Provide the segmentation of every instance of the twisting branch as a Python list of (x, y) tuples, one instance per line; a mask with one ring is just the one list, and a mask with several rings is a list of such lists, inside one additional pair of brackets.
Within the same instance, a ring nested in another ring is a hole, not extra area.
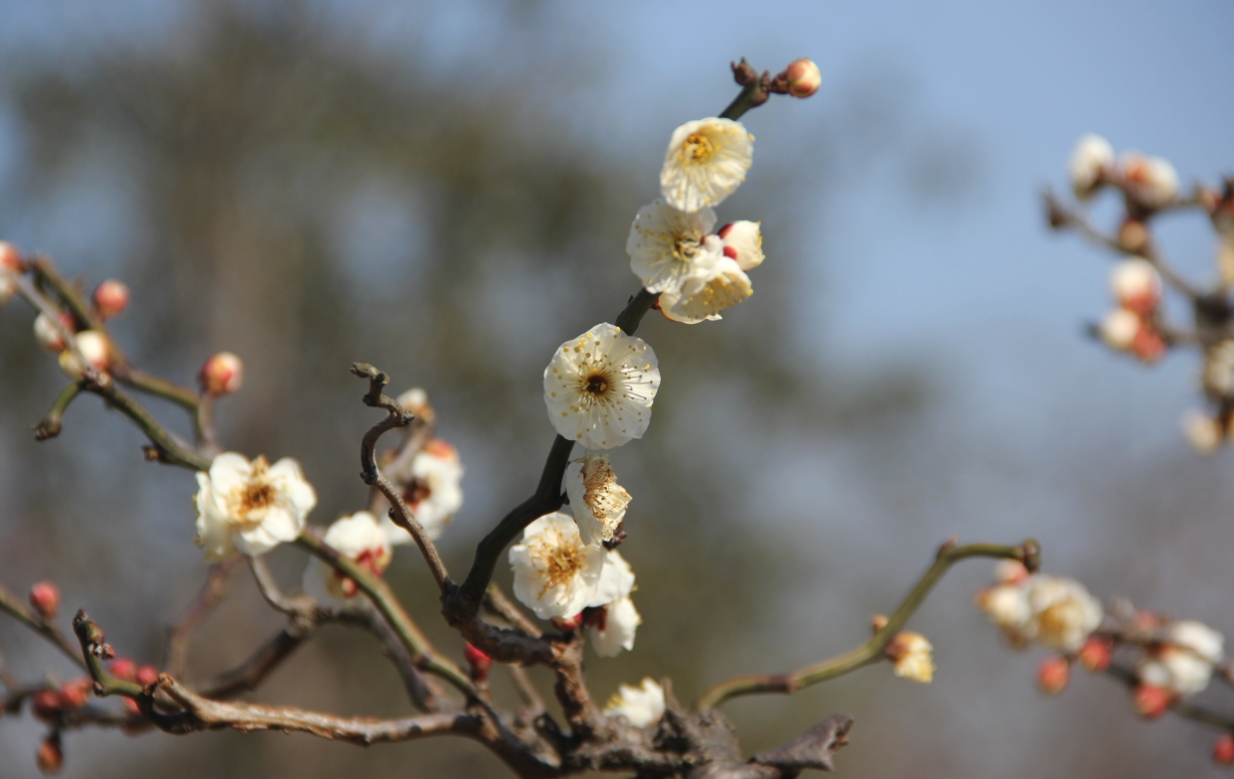
[(208, 471), (212, 460), (179, 440), (176, 436), (165, 429), (134, 399), (119, 389), (108, 374), (99, 374), (95, 380), (88, 376), (84, 381), (85, 390), (104, 398), (110, 406), (130, 419), (151, 441), (151, 445), (147, 450), (148, 458), (167, 464), (179, 466), (199, 471)]
[(887, 647), (919, 607), (933, 587), (956, 562), (973, 557), (1017, 559), (1031, 572), (1039, 567), (1040, 549), (1035, 540), (1030, 539), (1017, 546), (982, 544), (958, 546), (952, 540), (939, 549), (934, 562), (921, 577), (884, 625), (863, 645), (845, 654), (798, 670), (792, 673), (743, 677), (724, 682), (712, 688), (701, 697), (696, 705), (699, 710), (711, 709), (734, 697), (765, 693), (793, 693), (810, 686), (844, 675), (883, 658)]
[(228, 594), (241, 562), (237, 559), (213, 564), (208, 569), (206, 580), (189, 607), (179, 621), (169, 629), (165, 653), (165, 668), (172, 676), (179, 676), (183, 673), (187, 660), (189, 644), (194, 634)]
[(44, 619), (26, 606), (19, 597), (4, 587), (0, 585), (0, 610), (9, 614), (50, 642), (80, 667), (85, 670), (86, 666), (79, 651), (53, 623)]
[(391, 505), (389, 516), (393, 522), (408, 531), (419, 548), (438, 586), (444, 590), (450, 582), (448, 573), (432, 541), (406, 505), (401, 496), (381, 472), (376, 463), (376, 444), (381, 435), (394, 428), (408, 426), (415, 416), (405, 411), (393, 400), (381, 393), (389, 381), (388, 375), (367, 364), (357, 363), (350, 368), (353, 375), (370, 380), (369, 392), (362, 398), (367, 406), (384, 409), (387, 413), (386, 417), (373, 426), (363, 438), (361, 448), (362, 479), (367, 485), (377, 487)]

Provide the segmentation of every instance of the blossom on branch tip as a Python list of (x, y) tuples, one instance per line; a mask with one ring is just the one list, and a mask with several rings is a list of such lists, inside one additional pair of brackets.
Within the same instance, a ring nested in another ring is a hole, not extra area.
[(1045, 659), (1038, 665), (1037, 680), (1039, 689), (1046, 695), (1058, 695), (1068, 686), (1070, 677), (1071, 664), (1068, 658), (1064, 656), (1053, 656)]
[(545, 400), (551, 421), (560, 436), (580, 442), (587, 449), (609, 449), (641, 437), (649, 424), (652, 404), (660, 383), (660, 374), (654, 351), (641, 339), (627, 335), (612, 324), (602, 323), (559, 347), (544, 373)]
[(624, 717), (633, 727), (644, 728), (659, 721), (666, 709), (664, 688), (651, 678), (644, 678), (639, 688), (622, 684), (605, 705), (604, 712), (609, 717)]
[(807, 58), (799, 58), (790, 63), (782, 74), (787, 84), (788, 93), (794, 97), (801, 98), (811, 97), (817, 91), (821, 84), (821, 73), (817, 65), (811, 60)]
[(1030, 638), (1046, 648), (1068, 653), (1074, 653), (1079, 650), (1088, 636), (1099, 626), (1104, 615), (1100, 602), (1088, 592), (1084, 586), (1073, 579), (1039, 574), (1033, 577), (1027, 585), (1028, 603), (1033, 615), (1029, 626)]
[(220, 352), (210, 357), (203, 365), (199, 373), (199, 382), (204, 394), (217, 396), (231, 394), (239, 390), (243, 382), (243, 363), (238, 356), (230, 352)]
[(723, 242), (723, 254), (736, 261), (741, 270), (748, 271), (762, 264), (765, 258), (762, 247), (761, 223), (745, 220), (724, 225), (716, 232)]
[(660, 303), (662, 309), (669, 318), (679, 317), (681, 321), (699, 321), (719, 318), (720, 312), (744, 300), (753, 294), (751, 282), (736, 261), (724, 255), (716, 264), (713, 273), (704, 281), (692, 280), (683, 287), (679, 296), (661, 296)]
[(911, 631), (903, 631), (898, 633), (886, 649), (887, 656), (894, 664), (894, 672), (896, 676), (921, 683), (931, 683), (935, 669), (932, 657), (932, 644), (924, 635)]
[(1129, 151), (1122, 154), (1119, 161), (1124, 181), (1128, 187), (1150, 206), (1164, 205), (1177, 197), (1179, 193), (1179, 182), (1177, 173), (1172, 164), (1164, 158), (1146, 156), (1136, 151)]
[(129, 302), (130, 294), (126, 284), (114, 279), (109, 279), (100, 283), (93, 292), (93, 301), (98, 315), (103, 319), (108, 319), (118, 315), (126, 309)]
[(661, 192), (670, 206), (690, 213), (718, 205), (743, 182), (752, 161), (753, 138), (738, 121), (720, 118), (706, 118), (681, 124), (672, 134), (660, 176)]
[(509, 560), (514, 573), (513, 590), (517, 599), (542, 619), (576, 616), (592, 601), (599, 584), (606, 553), (600, 544), (584, 544), (573, 518), (560, 511), (538, 518), (525, 528), (521, 542), (512, 546), (509, 553)]
[(60, 595), (58, 587), (50, 581), (40, 581), (31, 586), (28, 595), (28, 600), (35, 611), (43, 620), (48, 621), (54, 619), (58, 611), (60, 600)]
[(435, 415), (429, 403), (427, 393), (423, 388), (411, 388), (397, 397), (396, 402), (402, 409), (427, 421), (431, 421)]
[(573, 514), (585, 543), (598, 543), (612, 541), (618, 528), (624, 519), (628, 505), (632, 499), (629, 493), (616, 482), (616, 478), (607, 454), (588, 452), (582, 459), (571, 461), (565, 469), (564, 486)]
[(1162, 646), (1153, 650), (1148, 651), (1138, 664), (1137, 670), (1140, 680), (1146, 685), (1163, 688), (1183, 697), (1194, 695), (1207, 687), (1212, 675), (1214, 664), (1219, 663), (1224, 659), (1224, 636), (1201, 622), (1190, 620), (1172, 622), (1165, 630)]
[(271, 466), (262, 455), (251, 461), (240, 454), (228, 452), (215, 456), (208, 473), (198, 472), (197, 477), (199, 490), (195, 498), (197, 514), (197, 545), (204, 547), (206, 560), (212, 562), (229, 559), (241, 554), (256, 556), (266, 553), (281, 543), (292, 541), (304, 530), (306, 516), (318, 502), (314, 489), (304, 478), (299, 463), (291, 458), (283, 458)]
[[(436, 540), (463, 504), (461, 481), (464, 471), (456, 448), (444, 440), (431, 438), (413, 457), (405, 475), (400, 481), (406, 483), (402, 497), (430, 540)], [(385, 517), (382, 525), (391, 543), (396, 545), (412, 542), (411, 534)]]
[[(51, 318), (41, 312), (34, 320), (33, 327), (36, 340), (45, 350), (59, 354), (67, 345), (62, 331)], [(72, 316), (62, 311), (59, 315), (60, 323), (69, 333), (74, 333), (76, 329)]]
[(1112, 294), (1120, 307), (1142, 316), (1150, 315), (1157, 307), (1161, 299), (1163, 286), (1160, 274), (1150, 262), (1141, 257), (1130, 257), (1115, 264), (1110, 275), (1110, 285)]
[(1081, 138), (1074, 149), (1068, 164), (1068, 170), (1073, 189), (1077, 197), (1084, 199), (1090, 197), (1103, 182), (1104, 177), (1112, 170), (1115, 163), (1115, 154), (1113, 148), (1105, 138), (1095, 134), (1087, 134)]
[[(66, 349), (60, 353), (58, 360), (62, 372), (72, 380), (79, 380), (84, 377), (87, 365), (103, 373), (110, 369), (110, 351), (106, 338), (96, 330), (85, 330), (73, 336), (77, 354), (72, 350)], [(77, 353), (87, 362), (83, 364)]]
[(1027, 641), (1027, 633), (1032, 617), (1032, 613), (1028, 600), (1026, 589), (1019, 582), (1000, 584), (978, 592), (977, 604), (996, 626), (1000, 628), (1012, 643), (1019, 645)]
[(710, 234), (716, 220), (713, 209), (705, 207), (694, 212), (686, 212), (669, 205), (663, 200), (656, 200), (640, 209), (631, 225), (627, 240), (626, 251), (630, 257), (631, 269), (650, 293), (677, 292), (690, 280), (709, 277), (716, 263), (722, 255), (723, 243), (720, 237)]
[[(323, 538), (324, 542), (342, 555), (378, 576), (382, 575), (392, 559), (392, 548), (382, 527), (369, 511), (361, 511), (339, 519), (332, 523)], [(303, 582), (304, 591), (319, 600), (333, 600), (344, 601), (355, 596), (358, 591), (356, 582), (318, 559), (314, 558), (306, 569)]]

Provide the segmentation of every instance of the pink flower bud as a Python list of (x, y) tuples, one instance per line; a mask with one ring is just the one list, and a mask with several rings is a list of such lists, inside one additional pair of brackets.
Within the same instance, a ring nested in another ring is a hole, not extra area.
[(583, 615), (580, 613), (568, 618), (556, 617), (552, 617), (550, 621), (556, 629), (564, 633), (570, 633), (579, 629), (583, 622)]
[(126, 285), (116, 279), (108, 279), (99, 284), (93, 294), (93, 300), (99, 316), (104, 319), (108, 319), (118, 315), (124, 311), (129, 301), (129, 291)]
[(159, 673), (158, 669), (151, 665), (142, 665), (137, 669), (135, 677), (136, 682), (144, 688), (156, 683), (159, 677)]
[(1159, 718), (1169, 709), (1175, 698), (1175, 693), (1165, 688), (1146, 684), (1142, 684), (1136, 687), (1134, 694), (1134, 705), (1137, 712), (1141, 717), (1150, 720)]
[(821, 74), (817, 65), (811, 60), (807, 58), (799, 58), (788, 65), (783, 74), (787, 82), (789, 92), (793, 97), (805, 98), (814, 94), (819, 88), (821, 84)]
[(243, 364), (239, 357), (229, 352), (220, 352), (209, 358), (203, 366), (199, 374), (199, 381), (203, 392), (210, 395), (220, 396), (234, 393), (241, 388), (243, 381)]
[(492, 659), (485, 653), (468, 642), (465, 642), (464, 651), (464, 655), (470, 667), (470, 675), (473, 681), (480, 682), (486, 680), (488, 676), (492, 663)]
[(1129, 351), (1144, 362), (1151, 363), (1158, 361), (1163, 357), (1166, 351), (1166, 343), (1160, 334), (1148, 322), (1142, 322), (1130, 346)]
[(1227, 766), (1234, 765), (1234, 733), (1225, 733), (1217, 739), (1214, 745), (1212, 754), (1214, 762), (1220, 765)]
[[(59, 353), (67, 346), (60, 329), (55, 324), (52, 319), (41, 313), (34, 319), (34, 331), (37, 342), (44, 348), (53, 353)], [(59, 316), (60, 322), (69, 333), (76, 332), (74, 320), (67, 312), (61, 312)]]
[(1109, 666), (1113, 652), (1113, 640), (1107, 636), (1092, 635), (1086, 641), (1079, 651), (1078, 656), (1079, 661), (1084, 668), (1092, 672), (1102, 672)]
[(87, 677), (78, 677), (63, 685), (59, 691), (60, 704), (66, 709), (74, 710), (83, 707), (87, 702), (94, 683)]
[(136, 681), (137, 677), (138, 666), (133, 660), (127, 657), (121, 656), (111, 661), (109, 668), (110, 673), (120, 680), (132, 682)]
[[(106, 339), (99, 331), (87, 330), (79, 333), (73, 338), (77, 350), (90, 366), (101, 372), (106, 372), (111, 368), (110, 350)], [(75, 353), (66, 349), (60, 353), (59, 362), (61, 369), (70, 379), (79, 380), (84, 377), (85, 367)]]
[(1038, 666), (1037, 679), (1038, 688), (1045, 694), (1053, 696), (1061, 693), (1068, 686), (1070, 675), (1070, 661), (1064, 656), (1055, 656), (1044, 659)]
[(28, 595), (29, 601), (36, 612), (43, 620), (49, 621), (55, 618), (58, 611), (60, 596), (58, 589), (52, 582), (45, 581), (34, 584), (31, 588)]
[(33, 693), (30, 698), (32, 712), (35, 717), (44, 721), (52, 721), (58, 716), (62, 706), (58, 690), (44, 689)]
[(15, 274), (24, 272), (25, 268), (20, 252), (14, 245), (8, 242), (0, 241), (0, 271), (4, 271)]
[(36, 753), (36, 761), (39, 771), (45, 775), (53, 775), (59, 773), (63, 765), (64, 757), (60, 738), (58, 734), (53, 733), (44, 739), (40, 744)]

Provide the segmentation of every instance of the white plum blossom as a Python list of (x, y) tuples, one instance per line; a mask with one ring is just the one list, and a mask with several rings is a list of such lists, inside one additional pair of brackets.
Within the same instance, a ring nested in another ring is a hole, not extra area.
[(723, 255), (716, 263), (711, 274), (705, 279), (690, 279), (677, 295), (662, 295), (659, 302), (662, 311), (671, 319), (693, 323), (707, 319), (718, 319), (720, 312), (753, 295), (751, 281), (735, 260)]
[[(412, 458), (406, 473), (406, 485), (402, 498), (430, 539), (436, 540), (463, 504), (461, 481), (464, 471), (456, 448), (444, 440), (431, 438)], [(412, 542), (411, 534), (384, 516), (382, 524), (391, 543), (396, 545)]]
[(1130, 349), (1142, 326), (1142, 322), (1139, 316), (1133, 312), (1124, 308), (1116, 308), (1108, 313), (1102, 320), (1098, 328), (1098, 333), (1103, 341), (1112, 348), (1119, 351), (1126, 351)]
[(895, 676), (922, 683), (931, 683), (935, 668), (932, 656), (932, 644), (924, 635), (911, 631), (903, 631), (898, 634), (888, 648), (888, 655), (893, 658)]
[(593, 649), (602, 657), (614, 657), (623, 649), (628, 651), (633, 649), (637, 627), (641, 624), (641, 618), (630, 597), (625, 596), (609, 604), (594, 617), (589, 618), (587, 626)]
[(1103, 617), (1103, 610), (1099, 601), (1089, 593), (1083, 585), (1069, 578), (1038, 574), (1027, 582), (1027, 596), (1032, 615), (1027, 637), (1047, 648), (1066, 653), (1074, 653), (1078, 651), (1086, 639), (1100, 624)]
[(197, 545), (204, 547), (206, 560), (212, 562), (230, 559), (241, 553), (252, 556), (264, 554), (281, 543), (292, 541), (304, 530), (306, 516), (318, 502), (313, 487), (305, 480), (298, 462), (291, 458), (283, 458), (271, 466), (262, 455), (251, 462), (241, 454), (230, 452), (215, 456), (208, 473), (198, 472), (197, 477), (199, 490), (195, 498), (197, 514)]
[(1184, 697), (1199, 693), (1208, 685), (1213, 671), (1213, 664), (1223, 662), (1223, 635), (1200, 622), (1192, 620), (1175, 621), (1166, 628), (1163, 647), (1143, 657), (1138, 666), (1139, 679), (1145, 684), (1170, 690)]
[(1092, 195), (1105, 172), (1111, 170), (1115, 163), (1115, 151), (1106, 139), (1096, 134), (1087, 134), (1080, 139), (1075, 148), (1068, 164), (1069, 175), (1076, 196), (1083, 199)]
[[(336, 551), (377, 575), (381, 575), (388, 566), (392, 557), (392, 548), (382, 527), (370, 512), (362, 511), (339, 519), (332, 523), (323, 538), (324, 542)], [(304, 591), (320, 601), (334, 600), (345, 601), (355, 596), (359, 590), (354, 581), (344, 576), (320, 560), (313, 558), (305, 572), (303, 583)]]
[[(43, 313), (39, 313), (34, 320), (33, 327), (36, 340), (45, 350), (55, 353), (60, 353), (66, 346), (66, 342), (61, 328), (57, 326), (54, 320)], [(74, 330), (69, 319), (61, 322), (71, 334)], [(67, 319), (62, 315), (61, 320)]]
[(642, 436), (649, 423), (653, 401), (660, 383), (660, 374), (654, 351), (641, 339), (627, 335), (612, 324), (602, 323), (559, 347), (544, 373), (545, 400), (551, 421), (559, 434), (568, 439), (575, 440), (588, 449), (610, 449)]
[(1179, 193), (1179, 182), (1177, 172), (1171, 163), (1164, 158), (1146, 156), (1136, 151), (1129, 151), (1121, 155), (1120, 162), (1124, 181), (1138, 192), (1151, 205), (1162, 205), (1176, 198)]
[[(110, 367), (110, 351), (105, 337), (97, 330), (85, 330), (74, 335), (74, 344), (77, 350), (65, 349), (60, 354), (58, 360), (62, 372), (69, 378), (76, 381), (84, 377), (87, 365), (99, 371), (107, 371)], [(85, 360), (84, 365), (81, 358)]]
[(723, 242), (723, 253), (736, 261), (741, 270), (748, 271), (762, 264), (765, 258), (762, 247), (761, 223), (744, 220), (724, 225), (717, 233)]
[(713, 210), (706, 207), (694, 212), (682, 211), (669, 205), (662, 200), (657, 200), (640, 209), (631, 225), (626, 248), (631, 260), (631, 269), (650, 293), (679, 292), (690, 279), (708, 279), (722, 254), (723, 240), (711, 232), (716, 220)]
[(1022, 643), (1026, 638), (1025, 633), (1029, 628), (1033, 616), (1028, 600), (1026, 588), (1017, 583), (1003, 583), (984, 590), (978, 595), (978, 605), (996, 626), (1003, 630), (1014, 643)]
[(632, 498), (617, 482), (607, 454), (588, 452), (582, 459), (571, 461), (565, 469), (564, 486), (575, 518), (585, 543), (610, 542), (624, 518), (628, 505)]
[(584, 544), (574, 521), (568, 514), (556, 512), (536, 519), (525, 528), (521, 542), (510, 547), (509, 558), (514, 574), (513, 589), (516, 598), (542, 619), (574, 617), (589, 605), (596, 594), (607, 552), (598, 544)]
[(659, 721), (666, 709), (664, 689), (651, 678), (644, 678), (639, 688), (621, 684), (617, 692), (611, 697), (604, 708), (604, 713), (610, 717), (623, 717), (634, 727), (643, 728)]
[(1133, 311), (1142, 312), (1148, 311), (1155, 307), (1161, 298), (1163, 287), (1160, 275), (1154, 266), (1147, 260), (1141, 257), (1128, 257), (1115, 264), (1110, 275), (1110, 284), (1111, 292), (1120, 306)]
[(718, 205), (743, 182), (752, 161), (753, 138), (738, 121), (720, 118), (707, 118), (684, 123), (674, 131), (667, 149), (660, 178), (661, 192), (668, 204), (680, 210), (690, 212)]
[(1179, 425), (1187, 441), (1198, 454), (1209, 455), (1215, 452), (1221, 445), (1224, 435), (1220, 423), (1202, 411), (1193, 409), (1184, 413)]

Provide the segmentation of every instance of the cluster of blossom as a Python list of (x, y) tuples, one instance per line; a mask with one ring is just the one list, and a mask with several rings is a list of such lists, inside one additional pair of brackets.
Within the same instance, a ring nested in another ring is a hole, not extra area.
[(1195, 620), (1177, 620), (1119, 603), (1110, 615), (1105, 613), (1100, 602), (1075, 580), (1042, 574), (1031, 575), (1019, 563), (1004, 561), (996, 567), (997, 584), (979, 591), (976, 602), (1014, 647), (1023, 648), (1035, 643), (1056, 653), (1042, 661), (1038, 669), (1038, 686), (1048, 694), (1058, 694), (1068, 686), (1072, 665), (1077, 663), (1089, 671), (1102, 672), (1112, 668), (1116, 650), (1126, 646), (1133, 654), (1128, 668), (1116, 669), (1132, 685), (1134, 706), (1138, 714), (1150, 720), (1161, 716), (1178, 702), (1206, 689), (1216, 669), (1228, 677), (1229, 670), (1224, 667), (1224, 639), (1221, 633)]
[[(1198, 344), (1204, 358), (1199, 384), (1211, 410), (1187, 412), (1181, 426), (1189, 442), (1201, 453), (1212, 453), (1230, 438), (1234, 413), (1234, 335), (1230, 330), (1232, 306), (1227, 294), (1234, 284), (1234, 185), (1227, 179), (1221, 193), (1198, 184), (1190, 194), (1182, 194), (1177, 173), (1167, 160), (1130, 151), (1117, 156), (1109, 143), (1098, 135), (1087, 135), (1079, 140), (1068, 165), (1071, 187), (1079, 202), (1087, 201), (1105, 187), (1121, 192), (1124, 209), (1116, 230), (1107, 236), (1088, 222), (1079, 209), (1070, 210), (1049, 195), (1050, 221), (1055, 228), (1075, 227), (1092, 240), (1123, 255), (1109, 276), (1115, 306), (1093, 330), (1111, 349), (1131, 355), (1146, 363), (1156, 363), (1170, 348), (1186, 344)], [(1217, 235), (1215, 259), (1218, 281), (1215, 285), (1189, 283), (1170, 267), (1151, 230), (1152, 219), (1165, 212), (1188, 208), (1200, 209), (1210, 220)], [(1195, 325), (1194, 333), (1168, 324), (1164, 319), (1163, 294), (1167, 282), (1189, 301)]]

